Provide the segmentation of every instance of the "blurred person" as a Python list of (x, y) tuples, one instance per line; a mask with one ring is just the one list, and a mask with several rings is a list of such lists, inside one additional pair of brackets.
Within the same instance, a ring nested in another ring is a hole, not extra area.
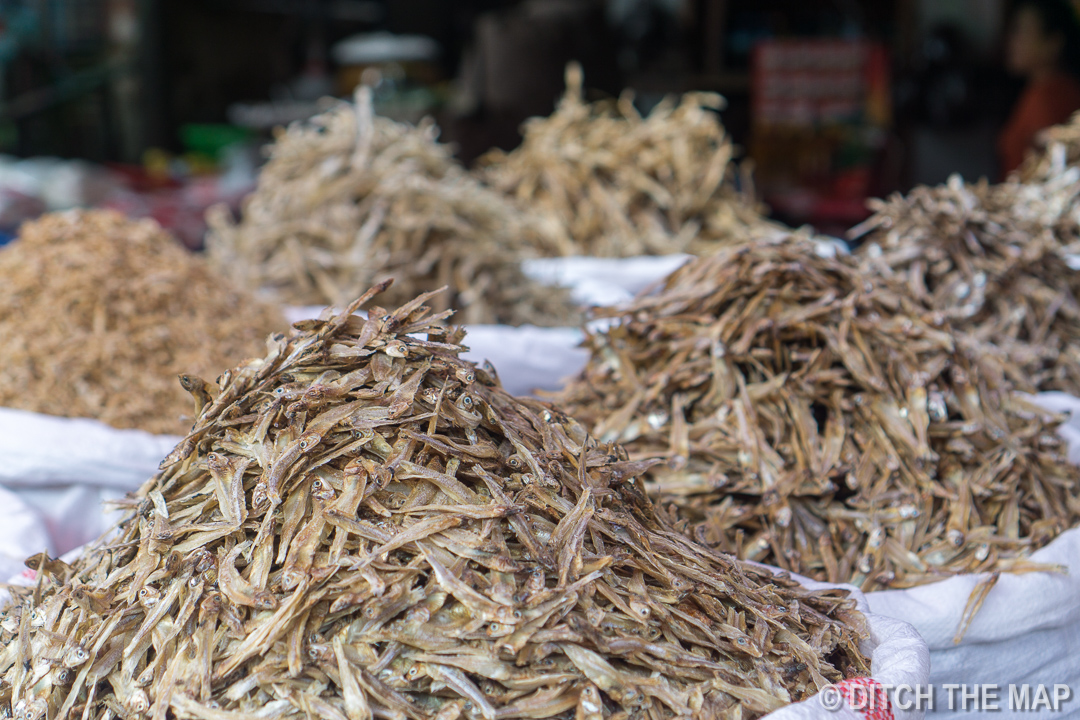
[(1004, 176), (1017, 169), (1032, 146), (1039, 131), (1047, 127), (1067, 121), (1074, 111), (1080, 109), (1080, 20), (1075, 5), (1068, 0), (1020, 0), (1015, 6), (1007, 38), (1006, 63), (1009, 71), (1026, 78), (1026, 85), (998, 139), (998, 151)]

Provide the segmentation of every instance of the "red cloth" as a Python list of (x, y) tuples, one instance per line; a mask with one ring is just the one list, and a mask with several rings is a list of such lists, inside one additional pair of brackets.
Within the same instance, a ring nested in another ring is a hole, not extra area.
[(1030, 81), (1022, 94), (998, 139), (998, 149), (1003, 174), (1007, 174), (1019, 167), (1028, 149), (1032, 147), (1037, 133), (1042, 129), (1067, 121), (1074, 111), (1080, 109), (1080, 83), (1066, 73), (1056, 73), (1044, 78)]

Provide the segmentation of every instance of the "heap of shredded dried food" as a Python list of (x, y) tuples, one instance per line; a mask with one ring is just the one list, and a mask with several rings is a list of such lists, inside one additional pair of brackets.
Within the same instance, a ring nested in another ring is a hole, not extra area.
[(196, 372), (215, 377), (219, 371), (264, 350), (266, 336), (286, 325), (278, 311), (233, 288), (151, 220), (134, 221), (109, 210), (48, 215), (23, 226), (17, 241), (0, 251), (0, 405), (60, 416), (95, 418), (120, 428), (137, 428), (156, 433), (185, 433), (193, 418), (191, 400), (177, 381), (178, 373)]
[(572, 64), (567, 71), (567, 90), (553, 116), (528, 120), (523, 128), (524, 142), (510, 154), (495, 150), (481, 159), (483, 179), (515, 199), (523, 208), (539, 212), (546, 223), (539, 251), (548, 256), (582, 255), (616, 257), (690, 252), (704, 253), (731, 237), (741, 241), (745, 227), (765, 224), (749, 190), (738, 192), (733, 181), (732, 146), (714, 111), (722, 105), (722, 97), (707, 93), (687, 93), (677, 105), (667, 99), (642, 118), (627, 93), (616, 102), (584, 103), (580, 67)]
[(671, 275), (660, 293), (641, 296), (627, 309), (609, 313), (617, 320), (607, 331), (588, 337), (591, 358), (583, 374), (560, 394), (561, 406), (603, 441), (624, 442), (632, 460), (665, 459), (647, 472), (647, 490), (665, 507), (666, 521), (706, 544), (822, 580), (851, 582), (867, 590), (918, 585), (961, 573), (1037, 569), (1025, 556), (1080, 520), (1080, 470), (1066, 463), (1053, 427), (1043, 413), (1010, 392), (995, 359), (976, 347), (962, 348), (945, 326), (939, 327), (898, 289), (860, 271), (849, 258), (819, 258), (809, 244), (795, 242), (727, 250), (690, 263)]
[(452, 160), (448, 148), (436, 142), (437, 129), (431, 122), (416, 127), (374, 115), (369, 88), (359, 89), (355, 104), (342, 103), (304, 124), (298, 123), (279, 135), (260, 174), (256, 191), (245, 201), (242, 220), (236, 225), (225, 207), (213, 208), (207, 217), (211, 228), (206, 242), (212, 260), (220, 271), (249, 287), (272, 290), (283, 302), (302, 305), (327, 304), (342, 307), (377, 280), (396, 278), (388, 302), (403, 303), (416, 294), (448, 285), (452, 291), (434, 302), (457, 309), (462, 322), (554, 325), (573, 324), (578, 316), (564, 291), (544, 287), (526, 278), (519, 269), (521, 249), (529, 247), (536, 225), (497, 193), (481, 185)]
[(577, 425), (535, 401), (514, 400), (485, 371), (458, 359), (460, 332), (437, 325), (444, 314), (428, 315), (424, 295), (393, 312), (371, 307), (367, 321), (351, 314), (380, 287), (339, 315), (298, 324), (288, 337), (278, 336), (267, 355), (226, 373), (192, 430), (143, 488), (113, 541), (89, 550), (71, 567), (39, 557), (27, 562), (42, 571), (37, 588), (23, 590), (2, 620), (0, 703), (20, 718), (178, 717), (217, 720), (232, 718), (528, 718), (677, 717), (753, 718), (810, 695), (826, 683), (868, 668), (857, 646), (866, 622), (844, 590), (809, 591), (792, 580), (720, 555), (662, 528), (634, 480), (640, 469), (614, 446), (598, 446)]
[(1080, 277), (1062, 259), (1063, 223), (1075, 226), (1064, 207), (1050, 201), (1038, 186), (1012, 182), (998, 185), (964, 183), (954, 175), (947, 184), (935, 187), (918, 186), (905, 196), (895, 195), (885, 201), (874, 201), (875, 215), (851, 232), (853, 236), (865, 236), (858, 253), (866, 271), (905, 284), (910, 293), (946, 318), (954, 329), (996, 347), (1012, 382), (1027, 390), (1061, 390), (1080, 395)]
[(1076, 113), (1068, 122), (1045, 129), (1038, 134), (1037, 142), (1039, 147), (1037, 151), (1029, 152), (1016, 174), (1015, 179), (1025, 183), (1042, 183), (1062, 175), (1067, 168), (1080, 165), (1080, 113)]

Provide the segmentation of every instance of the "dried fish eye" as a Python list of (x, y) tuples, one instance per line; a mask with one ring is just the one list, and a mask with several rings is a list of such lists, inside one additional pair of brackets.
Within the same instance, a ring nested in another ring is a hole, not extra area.
[(523, 464), (522, 459), (516, 454), (511, 456), (507, 459), (507, 463), (511, 468), (516, 469), (521, 468)]
[(31, 612), (30, 619), (32, 627), (42, 627), (45, 623), (45, 616), (38, 608), (34, 608)]
[(413, 665), (406, 674), (409, 679), (415, 679), (419, 674), (419, 670), (417, 666)]
[(473, 401), (470, 395), (466, 394), (462, 394), (459, 400), (460, 404), (465, 408), (471, 408), (473, 405)]
[(66, 661), (69, 666), (81, 665), (89, 659), (89, 654), (82, 646), (75, 646), (68, 654)]
[(146, 712), (149, 708), (149, 701), (144, 691), (140, 689), (135, 689), (130, 696), (126, 704), (130, 711), (141, 714)]

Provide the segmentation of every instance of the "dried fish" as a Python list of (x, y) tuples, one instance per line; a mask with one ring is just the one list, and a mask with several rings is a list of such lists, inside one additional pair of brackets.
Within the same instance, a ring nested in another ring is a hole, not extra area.
[(917, 186), (907, 194), (870, 202), (875, 214), (850, 233), (864, 240), (857, 252), (866, 270), (906, 285), (908, 292), (948, 320), (955, 332), (967, 335), (1001, 360), (1002, 369), (1013, 383), (1026, 390), (1060, 390), (1080, 395), (1080, 277), (1061, 256), (1077, 233), (1076, 198), (1080, 191), (1080, 169), (1074, 168), (1065, 176), (1027, 185), (1013, 178), (1003, 184), (966, 183), (957, 175), (938, 187)]
[[(382, 290), (376, 287), (339, 314), (299, 324), (268, 353), (223, 374), (215, 399), (203, 408), (190, 434), (143, 489), (116, 534), (87, 549), (70, 567), (38, 557), (39, 587), (18, 589), (0, 618), (0, 707), (19, 716), (34, 703), (49, 707), (49, 720), (167, 717), (213, 720), (324, 717), (340, 720), (611, 716), (754, 718), (812, 694), (825, 683), (869, 671), (858, 645), (867, 628), (844, 590), (809, 591), (785, 575), (740, 562), (664, 529), (620, 447), (589, 439), (579, 425), (536, 399), (515, 399), (459, 357), (461, 332), (445, 326), (446, 313), (430, 314), (427, 294), (393, 312), (352, 313)], [(318, 404), (294, 411), (280, 399), (328, 386), (348, 391), (323, 393)], [(76, 673), (64, 684), (27, 673), (61, 662)], [(166, 515), (171, 541), (160, 543), (155, 532)], [(356, 421), (393, 404), (376, 425)], [(269, 492), (266, 477), (278, 476), (277, 494)], [(289, 453), (304, 437), (311, 440), (302, 453)], [(238, 508), (231, 488), (244, 493)]]
[[(263, 350), (265, 336), (286, 326), (279, 312), (225, 281), (151, 220), (130, 220), (112, 211), (73, 211), (49, 215), (23, 226), (16, 242), (0, 251), (0, 405), (61, 416), (96, 418), (117, 427), (181, 434), (191, 425), (193, 395), (198, 409), (210, 400), (197, 374), (213, 379), (219, 370)], [(176, 381), (177, 373), (185, 373), (182, 387)]]
[(524, 212), (539, 212), (546, 232), (536, 236), (537, 249), (544, 256), (581, 255), (615, 257), (691, 252), (705, 253), (728, 240), (740, 241), (747, 227), (780, 229), (764, 219), (754, 199), (748, 171), (741, 178), (741, 189), (736, 188), (733, 146), (714, 112), (722, 107), (724, 98), (712, 93), (688, 93), (677, 102), (665, 99), (644, 118), (635, 110), (630, 92), (615, 101), (585, 103), (581, 68), (574, 62), (566, 71), (567, 90), (551, 117), (529, 119), (523, 127), (524, 142), (510, 154), (496, 149), (480, 159), (479, 172), (484, 181), (513, 199)]
[(497, 193), (479, 183), (451, 159), (449, 148), (436, 142), (438, 130), (430, 121), (415, 127), (373, 115), (370, 88), (360, 87), (354, 104), (341, 103), (305, 123), (292, 124), (269, 148), (270, 160), (260, 172), (257, 190), (245, 200), (242, 219), (236, 224), (226, 207), (212, 208), (208, 215), (207, 249), (215, 268), (241, 285), (271, 292), (284, 303), (345, 305), (367, 287), (392, 276), (396, 281), (384, 302), (400, 305), (419, 293), (449, 285), (451, 292), (432, 298), (436, 311), (455, 307), (463, 323), (570, 325), (579, 317), (565, 290), (540, 285), (521, 274), (520, 260), (537, 241), (530, 239), (541, 230), (530, 214), (520, 212)]
[(786, 242), (756, 242), (692, 261), (668, 277), (656, 292), (642, 294), (629, 307), (600, 313), (613, 321), (608, 329), (587, 337), (591, 357), (583, 373), (557, 396), (559, 406), (606, 442), (624, 443), (631, 461), (664, 460), (645, 471), (646, 486), (667, 524), (707, 545), (822, 580), (851, 582), (867, 590), (908, 587), (962, 573), (1008, 571), (1029, 553), (1080, 522), (1080, 470), (1068, 463), (1054, 430), (1061, 417), (1049, 417), (1016, 394), (999, 358), (973, 339), (954, 334), (945, 319), (886, 278), (865, 271), (851, 257), (822, 258), (809, 243), (796, 237)]
[(1059, 179), (1066, 182), (1058, 182), (1058, 186), (1077, 183), (1077, 171), (1069, 172), (1070, 168), (1080, 167), (1080, 115), (1075, 113), (1068, 122), (1047, 128), (1039, 132), (1036, 138), (1037, 149), (1028, 153), (1022, 165), (1013, 178), (1023, 183), (1047, 183)]

